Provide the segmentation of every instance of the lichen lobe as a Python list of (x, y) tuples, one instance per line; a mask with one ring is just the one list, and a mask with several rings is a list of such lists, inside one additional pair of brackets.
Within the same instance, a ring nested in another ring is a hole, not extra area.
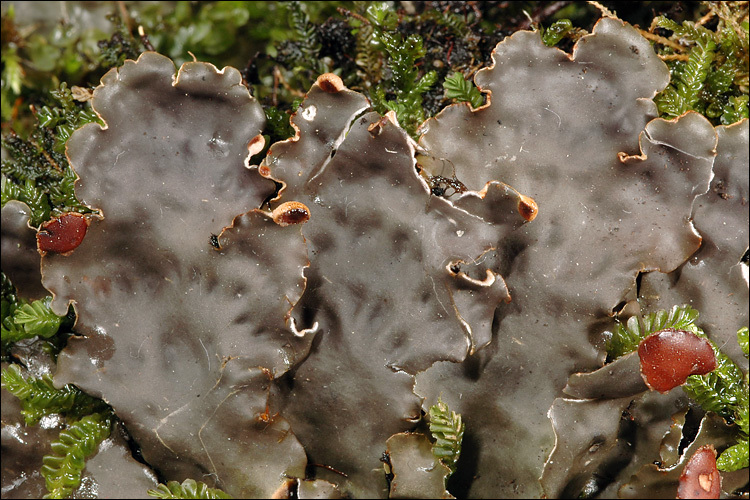
[[(306, 356), (315, 335), (299, 335), (288, 314), (304, 291), (307, 250), (298, 224), (283, 228), (258, 207), (273, 191), (273, 183), (247, 168), (248, 157), (259, 145), (265, 118), (262, 108), (248, 93), (237, 70), (193, 62), (182, 66), (175, 77), (174, 64), (162, 55), (147, 53), (106, 74), (94, 95), (93, 106), (107, 124), (104, 129), (93, 123), (76, 131), (68, 142), (68, 157), (79, 177), (76, 195), (104, 215), (93, 221), (80, 245), (68, 257), (49, 252), (42, 258), (43, 282), (54, 295), (53, 310), (62, 315), (74, 301), (78, 318), (75, 330), (85, 336), (72, 338), (57, 360), (56, 384), (73, 383), (110, 403), (138, 442), (145, 460), (157, 465), (167, 479), (181, 480), (207, 473), (226, 491), (236, 496), (268, 497), (282, 482), (282, 475), (302, 476), (307, 458), (282, 416), (262, 422), (256, 417), (266, 414), (269, 380), (284, 373)], [(300, 222), (300, 207), (284, 217), (290, 222)]]

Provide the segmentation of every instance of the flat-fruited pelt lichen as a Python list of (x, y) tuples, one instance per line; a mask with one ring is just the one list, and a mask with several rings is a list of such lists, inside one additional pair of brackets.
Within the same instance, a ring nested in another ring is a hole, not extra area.
[[(731, 183), (733, 222), (744, 215), (748, 179), (725, 172), (748, 121), (718, 131), (696, 112), (671, 121), (657, 119), (653, 97), (669, 83), (669, 70), (635, 28), (607, 17), (577, 42), (572, 56), (545, 44), (538, 32), (521, 31), (496, 45), (492, 66), (477, 73), (474, 83), (487, 96), (485, 105), (455, 104), (425, 123), (417, 143), (390, 112), (381, 117), (363, 95), (348, 89), (334, 73), (321, 74), (292, 116), (293, 138), (273, 144), (256, 169), (248, 158), (264, 149), (262, 108), (242, 84), (239, 71), (192, 61), (178, 70), (168, 58), (149, 51), (104, 76), (91, 104), (105, 125), (88, 124), (71, 135), (66, 152), (78, 178), (75, 194), (93, 211), (84, 241), (69, 255), (48, 252), (42, 259), (43, 283), (53, 294), (52, 310), (63, 316), (72, 302), (78, 315), (77, 332), (59, 356), (55, 385), (71, 383), (109, 403), (139, 445), (144, 459), (167, 481), (198, 480), (238, 498), (318, 491), (359, 497), (419, 494), (414, 485), (426, 484), (437, 497), (531, 497), (607, 493), (621, 489), (642, 464), (619, 438), (624, 410), (651, 416), (661, 430), (670, 421), (677, 399), (670, 394), (651, 408), (647, 394), (631, 408), (633, 386), (642, 392), (642, 379), (607, 398), (598, 394), (583, 403), (559, 398), (571, 374), (598, 368), (604, 356), (604, 328), (623, 307), (634, 308), (639, 273), (672, 273), (702, 245), (691, 218), (723, 205), (705, 197), (713, 176)], [(429, 441), (413, 433), (424, 413), (441, 398), (461, 416), (461, 457), (451, 470), (434, 458)], [(735, 240), (725, 252), (720, 234), (710, 236), (717, 248), (703, 257), (723, 270), (742, 244)], [(632, 443), (657, 457), (660, 439), (639, 428)], [(559, 434), (571, 419), (597, 423)], [(387, 448), (392, 457), (390, 485), (382, 466)], [(706, 417), (699, 443), (709, 439), (712, 420)], [(718, 343), (726, 333), (717, 328), (706, 333)], [(611, 367), (631, 367), (626, 355)], [(747, 287), (734, 289), (746, 304)]]
[(750, 171), (747, 167), (750, 163), (750, 121), (744, 120), (733, 125), (715, 127), (718, 140), (709, 189), (695, 199), (691, 216), (694, 225), (702, 238), (701, 248), (672, 273), (655, 272), (643, 274), (638, 291), (639, 299), (647, 313), (669, 308), (676, 304), (688, 303), (701, 313), (701, 324), (708, 334), (734, 361), (747, 370), (747, 360), (735, 338), (735, 333), (750, 322), (750, 306), (748, 294), (747, 262), (742, 262), (750, 244), (750, 234), (747, 229), (750, 224)]
[(206, 63), (186, 63), (176, 75), (172, 61), (155, 53), (147, 53), (108, 73), (94, 93), (93, 107), (107, 125), (92, 124), (76, 131), (66, 146), (69, 158), (80, 177), (76, 194), (87, 204), (100, 210), (103, 218), (93, 221), (83, 242), (69, 257), (49, 252), (43, 259), (42, 272), (45, 286), (54, 293), (53, 309), (63, 314), (72, 300), (78, 313), (77, 331), (86, 336), (71, 340), (57, 362), (56, 384), (72, 383), (110, 403), (141, 446), (143, 457), (170, 479), (211, 475), (234, 496), (269, 496), (285, 476), (304, 476), (305, 454), (283, 419), (266, 413), (269, 382), (303, 359), (315, 333), (296, 329), (288, 313), (304, 289), (308, 253), (297, 225), (282, 227), (257, 209), (274, 185), (259, 178), (251, 181), (245, 162), (258, 146), (264, 119), (263, 111), (240, 82), (239, 72), (231, 67), (220, 71)]
[(299, 132), (295, 138), (272, 146), (258, 171), (282, 183), (281, 200), (301, 200), (310, 208), (310, 220), (301, 229), (310, 249), (309, 285), (295, 312), (320, 325), (319, 342), (306, 360), (294, 371), (294, 380), (281, 386), (275, 406), (289, 419), (312, 462), (327, 464), (348, 475), (344, 489), (358, 496), (380, 496), (388, 492), (379, 462), (384, 442), (395, 433), (408, 430), (419, 417), (419, 401), (412, 391), (413, 374), (440, 360), (460, 361), (489, 341), (493, 313), (498, 303), (511, 298), (499, 271), (486, 263), (486, 254), (525, 221), (518, 209), (521, 194), (506, 186), (498, 186), (482, 202), (495, 211), (493, 222), (434, 195), (415, 169), (415, 144), (395, 122), (395, 114), (362, 113), (367, 104), (363, 96), (345, 88), (338, 77), (328, 73), (319, 78), (292, 120)]
[[(442, 392), (443, 400), (462, 415), (467, 427), (462, 450), (474, 449), (476, 467), (465, 473), (466, 491), (453, 493), (479, 497), (579, 495), (600, 464), (593, 452), (607, 450), (615, 441), (586, 443), (592, 451), (590, 468), (571, 480), (558, 477), (569, 472), (564, 459), (546, 462), (556, 440), (546, 411), (555, 420), (587, 413), (565, 403), (553, 404), (571, 373), (599, 368), (603, 332), (611, 317), (625, 302), (640, 273), (647, 270), (673, 271), (698, 249), (702, 240), (690, 222), (695, 198), (707, 190), (716, 156), (717, 134), (708, 120), (693, 112), (673, 121), (657, 120), (653, 98), (669, 81), (668, 69), (636, 30), (616, 19), (605, 18), (576, 43), (572, 56), (544, 44), (537, 33), (519, 32), (501, 42), (493, 53), (494, 66), (480, 71), (474, 78), (480, 90), (488, 93), (489, 104), (475, 111), (463, 103), (451, 106), (429, 121), (419, 145), (454, 166), (456, 178), (469, 188), (478, 189), (490, 179), (500, 179), (537, 200), (540, 215), (504, 240), (500, 250), (511, 259), (503, 273), (514, 300), (498, 307), (493, 325), (493, 343), (461, 364), (438, 363), (417, 376), (416, 390), (431, 405)], [(591, 415), (620, 415), (629, 401), (589, 407)], [(608, 473), (586, 493), (601, 491), (605, 485), (628, 479)], [(618, 432), (617, 421), (588, 426), (603, 436)], [(667, 402), (654, 413), (654, 419), (673, 413)], [(545, 486), (536, 481), (544, 472)], [(711, 332), (721, 339), (725, 332)], [(623, 467), (609, 463), (613, 470)]]

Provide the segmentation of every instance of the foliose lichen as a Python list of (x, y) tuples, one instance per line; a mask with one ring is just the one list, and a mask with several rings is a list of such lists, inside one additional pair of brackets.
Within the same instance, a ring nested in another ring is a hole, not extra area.
[[(60, 409), (56, 431), (33, 442), (61, 439), (44, 461), (52, 493), (107, 494), (117, 488), (106, 472), (122, 466), (127, 482), (148, 468), (134, 463), (123, 441), (159, 476), (147, 471), (138, 491), (168, 495), (438, 497), (675, 495), (691, 456), (716, 449), (724, 494), (742, 487), (748, 421), (741, 396), (721, 385), (726, 373), (747, 387), (746, 341), (734, 337), (747, 322), (747, 119), (742, 120), (747, 34), (740, 7), (715, 7), (698, 23), (660, 21), (648, 31), (635, 29), (610, 12), (588, 32), (567, 21), (541, 26), (542, 6), (530, 13), (524, 29), (497, 43), (487, 26), (493, 6), (409, 6), (397, 14), (384, 4), (339, 11), (342, 18), (317, 25), (314, 16), (332, 6), (292, 3), (266, 22), (277, 27), (290, 19), (288, 40), (275, 55), (252, 57), (241, 72), (196, 61), (176, 66), (151, 48), (190, 62), (183, 50), (191, 46), (200, 59), (232, 52), (232, 34), (250, 28), (261, 11), (253, 4), (218, 4), (215, 10), (182, 3), (160, 26), (192, 25), (173, 40), (155, 32), (157, 8), (140, 10), (141, 26), (122, 8), (113, 37), (99, 46), (106, 66), (125, 64), (105, 74), (97, 89), (59, 86), (56, 104), (37, 113), (42, 129), (4, 138), (3, 187), (3, 271), (3, 308), (3, 354), (28, 367), (29, 402), (46, 390), (54, 400), (74, 384), (103, 405), (71, 415)], [(658, 312), (688, 302), (697, 309), (718, 366), (708, 374), (688, 376), (684, 391), (650, 392), (634, 351), (658, 322), (698, 317)], [(3, 29), (3, 117), (15, 119), (31, 79), (23, 78), (23, 35)], [(425, 413), (442, 400), (460, 417), (462, 444), (449, 467), (433, 455)], [(58, 484), (54, 472), (72, 456), (76, 473)], [(67, 343), (57, 358), (42, 355), (33, 338), (49, 336), (53, 355)], [(38, 477), (16, 492), (42, 492)], [(29, 470), (15, 457), (13, 479)], [(39, 285), (36, 251), (42, 251), (42, 289)], [(4, 375), (3, 403), (12, 384)], [(488, 67), (477, 72), (494, 45)]]

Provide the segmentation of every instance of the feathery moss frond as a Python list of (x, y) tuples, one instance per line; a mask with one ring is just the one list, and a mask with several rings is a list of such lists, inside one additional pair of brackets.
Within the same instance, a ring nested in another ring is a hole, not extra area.
[(55, 389), (50, 374), (45, 374), (39, 378), (32, 377), (24, 378), (18, 365), (12, 363), (8, 369), (2, 371), (1, 379), (3, 387), (20, 400), (24, 417), (27, 425), (34, 425), (45, 416), (57, 413), (75, 418), (94, 413), (105, 413), (110, 411), (109, 406), (101, 400), (88, 395), (70, 383), (59, 389)]
[(319, 75), (328, 71), (329, 69), (320, 57), (322, 45), (320, 39), (318, 26), (312, 23), (306, 11), (307, 6), (297, 1), (292, 1), (285, 4), (289, 14), (289, 24), (294, 34), (294, 39), (282, 43), (278, 55), (291, 65), (295, 74), (303, 74), (307, 80), (303, 83), (311, 83)]
[(724, 450), (717, 459), (717, 468), (722, 471), (726, 472), (730, 472), (746, 468), (750, 466), (750, 459), (749, 461), (750, 452), (747, 439)]
[(435, 441), (432, 450), (434, 456), (450, 469), (450, 474), (454, 473), (461, 453), (461, 445), (465, 427), (460, 414), (450, 410), (446, 404), (439, 398), (437, 403), (429, 408), (429, 428)]
[[(367, 8), (367, 18), (374, 28), (373, 39), (377, 47), (387, 58), (387, 64), (391, 71), (391, 76), (377, 85), (370, 95), (375, 110), (382, 114), (389, 110), (395, 111), (400, 124), (412, 137), (416, 137), (418, 128), (425, 118), (423, 106), (423, 95), (437, 80), (437, 73), (433, 71), (426, 72), (420, 79), (417, 60), (425, 56), (425, 51), (422, 38), (414, 33), (404, 39), (401, 33), (394, 30), (397, 19), (386, 3), (376, 3)], [(396, 99), (387, 99), (391, 94)]]
[(13, 181), (3, 173), (1, 182), (2, 202), (3, 206), (8, 201), (13, 200), (17, 200), (22, 202), (29, 206), (31, 212), (30, 215), (29, 224), (34, 227), (41, 225), (44, 221), (49, 220), (51, 216), (51, 209), (48, 196), (44, 189), (37, 186), (36, 182), (32, 180), (28, 180), (24, 181), (19, 184)]
[(39, 378), (32, 377), (24, 378), (18, 364), (12, 364), (8, 369), (1, 371), (2, 386), (15, 396), (19, 398), (26, 425), (36, 425), (43, 417), (54, 414), (60, 414), (72, 422), (68, 426), (51, 445), (52, 454), (44, 456), (41, 475), (45, 478), (48, 492), (45, 498), (65, 498), (79, 486), (86, 458), (93, 454), (100, 443), (110, 435), (113, 418), (112, 409), (105, 403), (84, 393), (74, 386), (69, 384), (60, 389), (55, 388), (50, 375), (46, 374)]
[(17, 296), (15, 288), (4, 272), (0, 274), (2, 281), (2, 295), (1, 306), (2, 314), (0, 324), (2, 332), (2, 349), (4, 355), (6, 347), (19, 340), (26, 338), (26, 333), (22, 325), (16, 324), (14, 320), (15, 311), (21, 307), (25, 302)]
[(746, 358), (749, 356), (750, 347), (749, 342), (749, 331), (748, 327), (742, 327), (737, 333), (738, 344), (739, 344)]
[(222, 490), (208, 487), (205, 483), (196, 481), (192, 479), (187, 479), (181, 484), (176, 481), (170, 481), (166, 484), (159, 484), (157, 488), (148, 490), (148, 495), (160, 499), (228, 499), (233, 498)]
[(691, 375), (683, 386), (684, 391), (704, 409), (721, 415), (730, 422), (735, 421), (735, 412), (742, 397), (742, 393), (746, 389), (741, 369), (727, 356), (717, 349), (714, 343), (709, 340), (714, 350), (717, 363), (716, 369), (704, 375)]
[(94, 413), (83, 417), (76, 422), (69, 425), (67, 429), (61, 432), (58, 440), (52, 443), (52, 450), (53, 454), (44, 456), (41, 474), (45, 479), (48, 493), (44, 498), (64, 498), (70, 495), (80, 484), (82, 472), (85, 466), (85, 459), (92, 455), (102, 441), (108, 438), (111, 432), (112, 423), (111, 414)]
[(63, 346), (74, 320), (74, 314), (71, 309), (66, 317), (60, 317), (53, 313), (50, 307), (52, 298), (50, 297), (30, 302), (17, 296), (14, 287), (3, 273), (3, 283), (8, 285), (8, 291), (4, 288), (2, 300), (2, 347), (3, 353), (17, 341), (38, 337), (47, 340), (46, 348), (54, 358)]
[[(721, 470), (728, 472), (748, 467), (749, 456), (748, 441), (750, 433), (750, 416), (748, 376), (727, 356), (718, 350), (717, 346), (709, 340), (716, 355), (717, 367), (714, 371), (702, 376), (694, 375), (688, 378), (683, 390), (700, 405), (703, 409), (717, 413), (730, 423), (734, 423), (737, 428), (739, 443), (722, 452), (717, 461), (717, 467)], [(738, 331), (738, 339), (741, 343), (742, 330), (746, 332), (747, 327)], [(699, 335), (703, 336), (702, 330)]]
[(321, 45), (315, 25), (310, 22), (310, 19), (302, 4), (298, 1), (292, 1), (287, 3), (287, 7), (290, 15), (290, 24), (296, 35), (303, 57), (317, 57), (320, 51)]
[(55, 106), (45, 106), (38, 112), (37, 116), (40, 126), (50, 129), (54, 129), (55, 133), (54, 144), (54, 151), (64, 154), (66, 142), (74, 130), (88, 123), (96, 122), (102, 124), (97, 114), (88, 105), (77, 105), (72, 92), (64, 81), (59, 88), (50, 92), (55, 101)]
[(445, 91), (445, 97), (449, 99), (455, 99), (461, 102), (469, 102), (474, 109), (478, 108), (484, 104), (484, 98), (482, 94), (478, 89), (471, 81), (464, 78), (463, 73), (456, 72), (446, 78), (443, 84)]
[(64, 155), (54, 151), (55, 138), (53, 132), (46, 128), (39, 128), (29, 140), (25, 140), (12, 132), (2, 138), (2, 146), (10, 153), (13, 160), (2, 160), (2, 173), (7, 176), (11, 176), (19, 181), (32, 181), (45, 182), (56, 181), (62, 178), (63, 167), (68, 165)]
[(736, 397), (737, 403), (734, 409), (734, 413), (733, 418), (738, 430), (738, 444), (730, 447), (723, 451), (717, 460), (717, 467), (726, 472), (747, 468), (750, 464), (750, 446), (749, 442), (750, 428), (750, 403), (748, 393), (749, 387), (747, 374), (745, 375), (744, 380), (741, 386), (736, 386)]
[(709, 40), (705, 43), (697, 43), (692, 49), (687, 63), (683, 66), (678, 66), (673, 73), (672, 84), (663, 91), (655, 100), (660, 112), (670, 118), (679, 116), (690, 110), (696, 110), (700, 98), (700, 94), (703, 89), (709, 74), (710, 66), (714, 58), (716, 46), (714, 40)]
[(661, 16), (656, 18), (656, 26), (672, 31), (676, 37), (705, 44), (714, 39), (714, 34), (703, 26), (691, 21), (686, 21), (681, 24), (665, 17)]
[[(707, 4), (711, 13), (717, 20), (715, 31), (710, 30), (698, 23), (689, 20), (679, 24), (667, 18), (659, 17), (655, 19), (655, 26), (672, 31), (669, 42), (660, 52), (670, 67), (672, 74), (672, 83), (654, 99), (663, 118), (673, 118), (691, 110), (701, 113), (718, 124), (730, 124), (748, 116), (747, 102), (748, 82), (748, 40), (747, 7), (738, 9), (729, 8), (718, 2)], [(672, 58), (676, 54), (681, 57), (689, 50), (687, 60), (683, 57)]]
[(37, 226), (46, 221), (53, 215), (58, 215), (64, 212), (90, 213), (92, 211), (77, 199), (74, 192), (76, 175), (70, 166), (65, 155), (65, 144), (73, 131), (87, 123), (95, 122), (100, 123), (98, 116), (86, 105), (76, 104), (73, 94), (63, 82), (59, 88), (50, 92), (52, 105), (43, 107), (36, 115), (37, 122), (30, 136), (25, 139), (12, 132), (2, 136), (2, 145), (8, 153), (8, 158), (2, 161), (2, 206), (11, 199), (25, 202), (31, 208), (30, 221), (31, 226)]
[(698, 311), (687, 305), (681, 307), (676, 305), (669, 311), (664, 310), (649, 314), (641, 318), (634, 316), (628, 319), (626, 326), (618, 322), (607, 343), (608, 358), (613, 360), (636, 350), (643, 339), (652, 333), (667, 328), (672, 328), (696, 332), (700, 329), (694, 324), (699, 315)]
[(422, 15), (425, 20), (432, 20), (442, 26), (449, 28), (453, 34), (458, 37), (466, 37), (470, 32), (469, 27), (464, 19), (460, 16), (454, 13), (449, 9), (437, 10), (439, 9), (428, 9)]
[(56, 334), (59, 330), (64, 318), (56, 315), (50, 308), (52, 297), (44, 297), (46, 298), (21, 305), (14, 313), (14, 324), (22, 325), (28, 339), (35, 336), (48, 338)]

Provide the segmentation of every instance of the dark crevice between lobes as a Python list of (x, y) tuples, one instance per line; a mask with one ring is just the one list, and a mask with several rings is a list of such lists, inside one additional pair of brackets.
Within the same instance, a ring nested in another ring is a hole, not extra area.
[(611, 315), (613, 316), (617, 316), (624, 309), (627, 304), (627, 300), (622, 300), (615, 306), (611, 309)]
[(678, 456), (682, 456), (685, 451), (695, 440), (700, 429), (701, 424), (706, 413), (702, 408), (695, 406), (690, 406), (687, 411), (682, 428), (682, 434), (678, 446)]
[(456, 465), (456, 469), (455, 473), (451, 475), (446, 483), (446, 489), (457, 498), (468, 498), (473, 481), (477, 474), (479, 459), (479, 452), (481, 448), (480, 439), (472, 433), (472, 429), (467, 429), (463, 437), (460, 458)]
[[(564, 490), (560, 498), (593, 498), (600, 493), (617, 479), (617, 473), (626, 467), (634, 457), (638, 429), (638, 425), (626, 409), (621, 417), (615, 443), (612, 448), (617, 451), (610, 454), (610, 456), (599, 465), (588, 480), (581, 487), (580, 482), (574, 481), (579, 487), (572, 490)], [(589, 454), (594, 454), (604, 443), (594, 440), (588, 450)]]
[(269, 177), (270, 171), (267, 166), (261, 164), (260, 168), (266, 169), (267, 173), (265, 174), (261, 173), (264, 177), (268, 178), (274, 182), (275, 186), (273, 192), (268, 195), (263, 201), (260, 206), (261, 209), (270, 208), (270, 203), (280, 197), (280, 193), (284, 186), (284, 184), (273, 179)]

